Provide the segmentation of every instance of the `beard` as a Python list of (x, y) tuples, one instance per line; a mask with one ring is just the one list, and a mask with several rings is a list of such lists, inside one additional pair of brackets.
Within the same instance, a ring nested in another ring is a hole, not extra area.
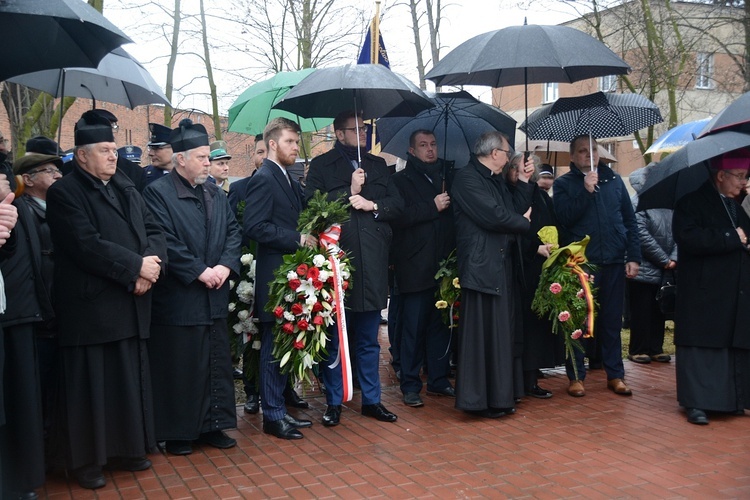
[(205, 183), (207, 180), (208, 176), (206, 175), (202, 175), (194, 178), (193, 180), (196, 185), (200, 185)]

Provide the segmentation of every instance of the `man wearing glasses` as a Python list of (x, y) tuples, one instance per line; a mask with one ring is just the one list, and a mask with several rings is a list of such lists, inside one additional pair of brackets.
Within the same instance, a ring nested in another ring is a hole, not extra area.
[(169, 142), (170, 128), (156, 123), (149, 123), (150, 139), (147, 145), (150, 164), (144, 168), (147, 185), (169, 173), (172, 169), (172, 157), (173, 151)]

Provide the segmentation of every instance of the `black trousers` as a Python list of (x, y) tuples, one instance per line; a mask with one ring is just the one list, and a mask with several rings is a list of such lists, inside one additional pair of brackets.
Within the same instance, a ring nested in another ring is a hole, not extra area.
[(629, 355), (645, 354), (651, 356), (662, 353), (665, 333), (665, 318), (660, 309), (656, 297), (661, 285), (657, 284), (652, 284), (629, 280), (629, 288), (631, 315), (631, 334), (629, 348)]

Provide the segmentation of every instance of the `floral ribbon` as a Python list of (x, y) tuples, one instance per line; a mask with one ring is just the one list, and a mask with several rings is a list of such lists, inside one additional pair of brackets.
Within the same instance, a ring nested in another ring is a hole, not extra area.
[(319, 241), (326, 250), (333, 274), (334, 286), (334, 308), (336, 315), (336, 323), (339, 342), (338, 355), (329, 368), (334, 369), (341, 365), (343, 388), (343, 402), (351, 401), (353, 394), (351, 363), (349, 357), (348, 335), (345, 315), (343, 279), (341, 275), (339, 257), (343, 252), (338, 245), (341, 233), (341, 225), (334, 224), (319, 235)]

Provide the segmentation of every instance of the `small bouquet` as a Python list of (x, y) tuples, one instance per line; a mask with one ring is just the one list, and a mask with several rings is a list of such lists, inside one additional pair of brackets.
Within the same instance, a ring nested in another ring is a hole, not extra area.
[(341, 200), (328, 201), (325, 194), (317, 191), (299, 217), (298, 231), (317, 236), (322, 246), (317, 248), (302, 247), (293, 254), (284, 256), (283, 264), (274, 273), (274, 280), (270, 283), (269, 301), (265, 309), (275, 316), (273, 355), (280, 365), (281, 372), (290, 374), (296, 381), (303, 380), (310, 382), (307, 370), (326, 356), (327, 330), (344, 311), (337, 304), (337, 298), (343, 303), (343, 293), (349, 286), (351, 271), (348, 256), (332, 242), (334, 233), (340, 232), (340, 225), (349, 219), (348, 205)]
[(441, 261), (439, 269), (434, 278), (439, 281), (439, 285), (436, 295), (437, 301), (434, 306), (440, 310), (444, 323), (448, 325), (450, 329), (457, 328), (458, 324), (461, 289), (458, 276), (456, 250), (454, 249), (447, 258)]
[[(256, 266), (253, 254), (243, 247), (239, 282), (230, 280), (230, 300), (228, 306), (228, 325), (231, 333), (230, 342), (233, 359), (238, 360), (241, 354), (243, 358), (243, 370), (247, 373), (258, 373), (259, 366), (260, 336), (253, 313), (255, 295), (254, 293)], [(244, 348), (250, 342), (250, 349)]]
[[(549, 258), (545, 261), (539, 283), (532, 304), (532, 310), (542, 317), (551, 319), (554, 333), (563, 335), (566, 354), (566, 359), (575, 355), (574, 349), (585, 352), (580, 339), (593, 337), (594, 321), (596, 304), (593, 283), (593, 276), (583, 270), (581, 266), (586, 263), (585, 250), (590, 238), (587, 236), (582, 240), (552, 251)], [(539, 231), (540, 239), (546, 244), (557, 245), (557, 232), (554, 227), (546, 226)], [(578, 379), (577, 366), (573, 363), (574, 372)]]

